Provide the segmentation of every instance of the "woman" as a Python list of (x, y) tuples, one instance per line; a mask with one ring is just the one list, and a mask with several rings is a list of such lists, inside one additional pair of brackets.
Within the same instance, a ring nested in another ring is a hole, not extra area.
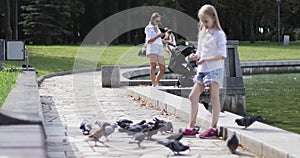
[[(145, 29), (146, 39), (146, 54), (149, 59), (150, 63), (150, 76), (153, 88), (154, 87), (158, 87), (158, 84), (160, 80), (163, 76), (165, 71), (165, 62), (163, 50), (163, 40), (160, 38), (164, 36), (164, 34), (159, 29), (158, 25), (160, 24), (161, 18), (160, 14), (156, 12), (154, 12), (151, 17), (150, 20), (149, 24), (147, 25)], [(155, 73), (156, 69), (157, 63), (159, 67), (159, 71), (155, 77)]]

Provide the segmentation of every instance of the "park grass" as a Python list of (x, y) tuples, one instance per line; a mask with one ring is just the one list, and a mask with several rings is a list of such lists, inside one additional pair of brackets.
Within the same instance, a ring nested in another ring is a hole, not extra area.
[(240, 42), (238, 46), (238, 50), (240, 59), (242, 61), (266, 60), (300, 60), (300, 41), (291, 42), (289, 46), (278, 45), (276, 42), (260, 42), (262, 41), (251, 44), (248, 42)]
[(4, 102), (7, 97), (8, 94), (11, 89), (15, 86), (16, 82), (16, 80), (17, 78), (20, 73), (21, 72), (12, 72), (0, 71), (0, 108), (1, 106)]
[[(141, 48), (141, 46), (135, 46), (125, 45), (102, 47), (104, 46), (90, 46), (90, 51), (86, 47), (74, 46), (33, 46), (29, 45), (29, 62), (31, 66), (35, 67), (38, 72), (38, 76), (46, 74), (77, 69), (79, 68), (74, 66), (74, 60), (80, 58), (77, 56), (84, 56), (86, 53), (86, 58), (89, 59), (82, 63), (89, 66), (79, 66), (79, 67), (89, 68), (100, 67), (103, 65), (111, 65), (132, 66), (149, 65), (148, 59), (144, 56), (139, 56), (137, 55)], [(300, 40), (295, 42), (291, 42), (289, 46), (278, 46), (278, 44), (274, 42), (256, 42), (255, 44), (251, 44), (248, 42), (240, 42), (238, 48), (240, 59), (242, 61), (265, 60), (300, 60)], [(19, 67), (25, 62), (21, 61), (10, 61), (5, 64), (6, 68)], [(167, 53), (165, 54), (167, 64), (169, 60)], [(89, 62), (96, 62), (96, 64), (89, 65)], [(77, 55), (79, 51), (80, 55)]]

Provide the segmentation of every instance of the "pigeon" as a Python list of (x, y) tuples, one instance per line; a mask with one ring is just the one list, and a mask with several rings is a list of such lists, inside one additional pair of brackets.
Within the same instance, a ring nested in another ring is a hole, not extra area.
[(90, 121), (86, 119), (84, 119), (81, 123), (79, 128), (82, 130), (83, 135), (89, 135), (92, 129), (92, 125)]
[(167, 122), (162, 123), (163, 126), (158, 130), (162, 133), (165, 132), (166, 133), (170, 132), (173, 133), (173, 126), (172, 122), (169, 121)]
[(160, 126), (159, 130), (163, 135), (163, 132), (167, 133), (169, 132), (173, 133), (173, 126), (172, 122), (159, 119), (155, 117), (153, 120), (154, 120), (154, 121), (159, 123), (161, 127)]
[(106, 127), (110, 125), (110, 123), (106, 122), (105, 122), (100, 125), (102, 126), (90, 134), (89, 133), (88, 138), (93, 139), (95, 142), (95, 146), (97, 145), (96, 143), (99, 142), (103, 144), (104, 144), (103, 142), (99, 140), (103, 135), (104, 137), (105, 129)]
[(140, 145), (142, 141), (143, 142), (145, 140), (146, 136), (146, 134), (142, 132), (141, 132), (134, 134), (133, 138), (132, 139), (132, 140), (129, 141), (129, 144), (137, 143), (139, 148), (142, 146)]
[(130, 126), (131, 123), (132, 125), (133, 121), (126, 119), (122, 119), (118, 121), (115, 122), (119, 125), (120, 128), (124, 128)]
[(117, 129), (117, 124), (112, 124), (114, 125), (109, 125), (105, 127), (104, 133), (103, 136), (105, 136), (107, 141), (109, 141), (107, 137), (113, 133), (115, 129), (116, 127)]
[(240, 119), (236, 119), (235, 122), (240, 126), (245, 126), (245, 129), (255, 122), (256, 121), (261, 121), (263, 118), (261, 116), (251, 117), (247, 116), (245, 117)]
[[(144, 130), (145, 134), (146, 132), (147, 138), (148, 140), (152, 140), (152, 136), (158, 133), (158, 130), (163, 127), (163, 125), (161, 121), (161, 120), (156, 119), (154, 124), (153, 123), (147, 123), (150, 125), (151, 126), (147, 126), (149, 127)], [(149, 124), (153, 124), (153, 125), (151, 125)]]
[(173, 151), (175, 155), (179, 155), (180, 153), (178, 152), (182, 152), (190, 149), (190, 147), (186, 145), (184, 145), (180, 142), (176, 140), (170, 140), (166, 139), (164, 140), (160, 140), (156, 142), (159, 144), (161, 144), (167, 147), (172, 150), (172, 153)]
[(237, 148), (239, 144), (239, 142), (235, 132), (233, 132), (233, 133), (227, 140), (227, 146), (232, 154), (234, 154), (236, 149), (237, 149)]
[(183, 137), (183, 132), (180, 132), (173, 134), (167, 137), (168, 140), (175, 140), (180, 141)]

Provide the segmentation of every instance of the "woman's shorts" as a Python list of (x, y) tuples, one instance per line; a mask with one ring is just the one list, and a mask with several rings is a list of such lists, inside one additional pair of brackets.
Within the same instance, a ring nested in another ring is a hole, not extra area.
[(163, 45), (158, 45), (160, 44), (151, 43), (153, 44), (148, 44), (146, 50), (146, 55), (148, 56), (150, 54), (155, 54), (159, 56), (164, 56), (163, 47)]
[(223, 81), (223, 68), (221, 68), (219, 69), (213, 70), (209, 72), (197, 72), (199, 73), (194, 76), (194, 82), (203, 83), (206, 85), (210, 85), (212, 82), (216, 82), (219, 86), (222, 85)]

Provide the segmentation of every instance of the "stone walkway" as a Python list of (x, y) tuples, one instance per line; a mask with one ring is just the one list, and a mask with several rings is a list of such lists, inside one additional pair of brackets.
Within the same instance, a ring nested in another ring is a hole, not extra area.
[[(168, 148), (162, 146), (154, 141), (146, 140), (142, 143), (143, 148), (137, 148), (137, 145), (128, 143), (131, 138), (127, 134), (116, 132), (109, 137), (110, 141), (106, 141), (105, 138), (101, 138), (108, 147), (102, 145), (94, 146), (94, 142), (87, 142), (87, 136), (83, 136), (79, 128), (80, 122), (84, 119), (88, 119), (93, 122), (97, 120), (103, 121), (107, 121), (112, 123), (121, 118), (127, 118), (137, 122), (144, 119), (151, 122), (154, 117), (172, 121), (177, 132), (179, 128), (182, 128), (188, 124), (182, 120), (172, 115), (165, 115), (160, 111), (148, 106), (142, 106), (127, 94), (126, 88), (102, 88), (100, 72), (94, 73), (86, 73), (56, 77), (44, 80), (39, 89), (41, 98), (44, 117), (44, 123), (47, 136), (47, 140), (48, 154), (49, 158), (100, 158), (116, 157), (133, 158), (138, 157), (147, 158), (145, 157), (157, 158), (170, 156), (175, 157)], [(195, 138), (183, 138), (182, 143), (190, 146), (191, 150), (187, 151), (176, 157), (210, 158), (219, 157), (223, 158), (246, 157), (256, 157), (239, 147), (235, 155), (231, 154), (227, 148), (224, 140), (217, 139), (215, 140), (206, 140)], [(169, 135), (160, 133), (152, 137), (155, 139), (162, 139)]]

